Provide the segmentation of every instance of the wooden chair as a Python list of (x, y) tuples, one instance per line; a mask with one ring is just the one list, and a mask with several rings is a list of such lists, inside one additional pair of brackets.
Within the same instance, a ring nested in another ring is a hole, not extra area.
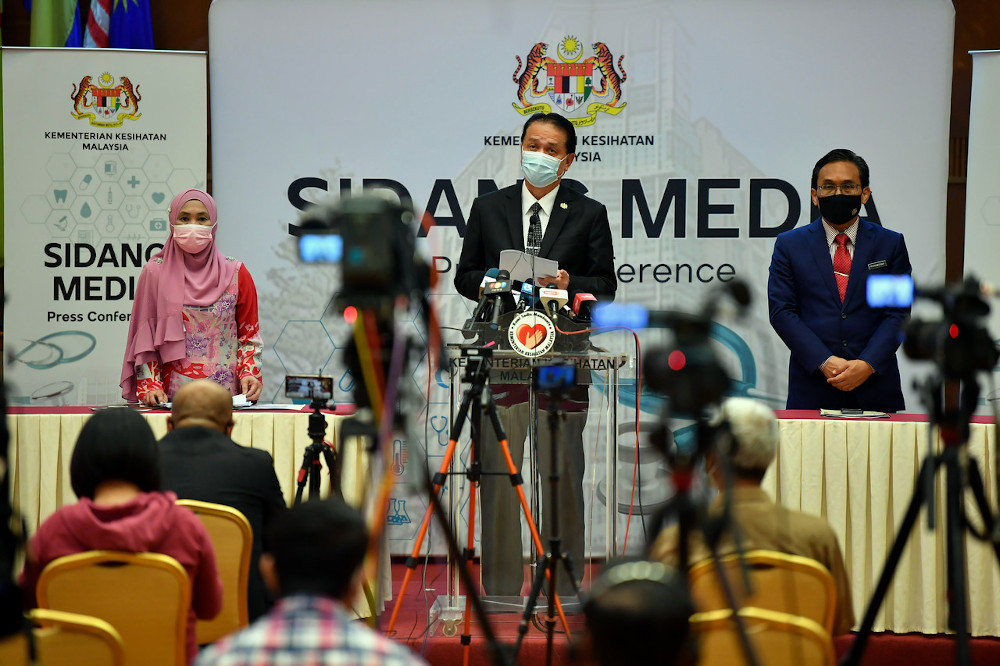
[[(720, 562), (736, 598), (739, 607), (753, 607), (778, 611), (807, 618), (817, 623), (830, 634), (833, 629), (836, 598), (835, 584), (831, 575), (824, 566), (812, 559), (773, 551), (753, 550), (745, 553), (744, 557), (751, 584), (752, 595), (745, 588), (736, 554), (722, 556)], [(706, 611), (728, 609), (729, 604), (717, 577), (713, 560), (706, 560), (691, 566), (689, 576), (692, 598), (697, 611)]]
[(39, 577), (36, 594), (39, 607), (93, 616), (110, 623), (120, 634), (124, 644), (126, 666), (185, 666), (187, 661), (186, 650), (187, 619), (190, 606), (191, 587), (184, 569), (174, 558), (158, 553), (130, 553), (114, 551), (90, 551), (59, 558), (48, 564)]
[[(764, 609), (746, 607), (740, 609), (739, 614), (744, 621), (747, 629), (747, 634), (759, 664), (793, 664), (797, 666), (834, 666), (835, 655), (831, 636), (817, 623), (806, 618)], [(740, 666), (751, 663), (746, 659), (731, 609), (695, 613), (690, 619), (692, 638), (697, 641), (699, 666)]]
[(218, 616), (211, 620), (197, 620), (196, 627), (198, 644), (211, 643), (247, 625), (248, 621), (247, 587), (253, 538), (251, 526), (243, 514), (232, 507), (194, 500), (179, 499), (176, 503), (192, 510), (203, 523), (211, 538), (223, 589), (223, 606)]

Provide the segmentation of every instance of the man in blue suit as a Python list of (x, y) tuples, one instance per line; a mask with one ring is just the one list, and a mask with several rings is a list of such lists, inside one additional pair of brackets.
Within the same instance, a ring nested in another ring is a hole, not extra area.
[(910, 311), (905, 308), (872, 308), (866, 302), (866, 284), (869, 274), (911, 274), (911, 268), (903, 236), (859, 217), (860, 208), (870, 199), (869, 168), (864, 159), (848, 149), (836, 149), (819, 160), (812, 171), (811, 197), (822, 216), (808, 225), (780, 234), (774, 245), (768, 285), (769, 313), (772, 326), (791, 351), (786, 409), (855, 408), (891, 412), (905, 409), (895, 353), (902, 340), (902, 325)]

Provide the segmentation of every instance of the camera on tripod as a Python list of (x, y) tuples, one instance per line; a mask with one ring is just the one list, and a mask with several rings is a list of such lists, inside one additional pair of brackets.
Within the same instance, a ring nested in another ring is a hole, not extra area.
[(941, 305), (944, 317), (936, 322), (912, 318), (904, 327), (903, 349), (907, 356), (915, 360), (930, 360), (935, 362), (945, 379), (959, 379), (971, 376), (978, 371), (991, 371), (996, 365), (1000, 355), (993, 339), (981, 322), (990, 311), (980, 281), (971, 276), (960, 282), (933, 289), (917, 289), (909, 275), (874, 275), (869, 277), (867, 288), (868, 303), (873, 307), (910, 307), (915, 297), (935, 301)]
[(561, 395), (575, 388), (577, 380), (576, 366), (570, 363), (558, 363), (536, 367), (532, 379), (534, 387), (536, 391), (553, 395)]
[(429, 270), (425, 262), (415, 257), (416, 249), (414, 223), (417, 219), (411, 208), (378, 196), (362, 195), (313, 205), (301, 215), (298, 226), (290, 225), (289, 233), (299, 237), (299, 257), (304, 263), (340, 265), (342, 285), (334, 304), (341, 309), (350, 306), (385, 313), (399, 296), (414, 298), (425, 293), (429, 286)]

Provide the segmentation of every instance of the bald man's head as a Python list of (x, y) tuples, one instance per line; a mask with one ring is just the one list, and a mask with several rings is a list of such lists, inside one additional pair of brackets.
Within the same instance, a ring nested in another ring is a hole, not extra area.
[(204, 426), (229, 434), (233, 425), (232, 412), (232, 397), (226, 389), (209, 380), (199, 379), (185, 384), (173, 394), (171, 415), (168, 419), (168, 429), (191, 426)]

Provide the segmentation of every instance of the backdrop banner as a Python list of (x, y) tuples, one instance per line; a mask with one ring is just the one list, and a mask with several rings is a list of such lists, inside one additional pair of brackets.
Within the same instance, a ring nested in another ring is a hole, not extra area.
[[(617, 302), (696, 312), (735, 278), (749, 283), (754, 300), (742, 320), (720, 315), (712, 341), (735, 383), (732, 393), (758, 397), (774, 408), (784, 407), (788, 353), (769, 325), (765, 284), (775, 235), (811, 220), (810, 177), (813, 164), (830, 149), (848, 147), (865, 156), (871, 167), (872, 199), (864, 214), (905, 234), (918, 281), (934, 283), (942, 280), (954, 10), (944, 0), (848, 0), (833, 7), (822, 1), (656, 0), (620, 3), (580, 0), (542, 5), (524, 0), (451, 2), (215, 0), (210, 12), (213, 181), (221, 215), (241, 223), (219, 227), (221, 247), (245, 262), (258, 284), (264, 352), (264, 400), (282, 401), (282, 375), (322, 372), (335, 375), (337, 400), (350, 403), (357, 383), (343, 366), (348, 327), (328, 307), (338, 287), (337, 270), (301, 264), (289, 226), (310, 202), (373, 190), (411, 199), (419, 216), (435, 225), (419, 241), (439, 276), (432, 296), (453, 343), (474, 305), (456, 293), (452, 282), (473, 198), (520, 179), (519, 142), (522, 124), (535, 111), (557, 111), (572, 119), (578, 130), (577, 158), (566, 176), (609, 208), (619, 286)], [(647, 517), (670, 493), (658, 456), (636, 456), (635, 435), (618, 437), (621, 474), (617, 550), (640, 544)], [(408, 413), (423, 440), (397, 442), (401, 461), (440, 463), (451, 426), (448, 372), (431, 372), (421, 363), (406, 378), (421, 405)], [(595, 412), (586, 427), (588, 541), (597, 554), (605, 549), (603, 427)], [(387, 519), (394, 552), (407, 552), (426, 504), (400, 483)], [(617, 417), (623, 433), (635, 432), (635, 390), (624, 386)], [(631, 335), (619, 332), (594, 335), (595, 344), (636, 357)], [(655, 330), (640, 335), (644, 354), (667, 343), (670, 332)], [(662, 401), (644, 395), (639, 421), (656, 421)], [(904, 387), (931, 368), (904, 361)], [(596, 375), (591, 405), (608, 399)], [(925, 411), (910, 391), (908, 410)], [(642, 491), (632, 494), (632, 479), (639, 477)]]
[(174, 193), (189, 187), (205, 187), (207, 110), (203, 95), (206, 86), (205, 53), (93, 49), (35, 49), (3, 47), (5, 267), (6, 294), (4, 347), (7, 357), (5, 376), (11, 404), (56, 405), (97, 405), (122, 403), (119, 379), (136, 282), (143, 264), (162, 247), (168, 226), (167, 209)]
[[(1000, 131), (995, 120), (1000, 116), (1000, 51), (972, 52), (973, 69), (967, 174), (964, 265), (966, 276), (974, 276), (995, 286), (1000, 284), (1000, 265), (997, 261), (995, 250), (1000, 239), (1000, 165), (996, 157), (1000, 152)], [(996, 340), (1000, 332), (1000, 304), (991, 299), (991, 315), (984, 322)], [(980, 409), (985, 412), (993, 409), (993, 401), (1000, 397), (996, 391), (985, 390), (980, 400)]]

